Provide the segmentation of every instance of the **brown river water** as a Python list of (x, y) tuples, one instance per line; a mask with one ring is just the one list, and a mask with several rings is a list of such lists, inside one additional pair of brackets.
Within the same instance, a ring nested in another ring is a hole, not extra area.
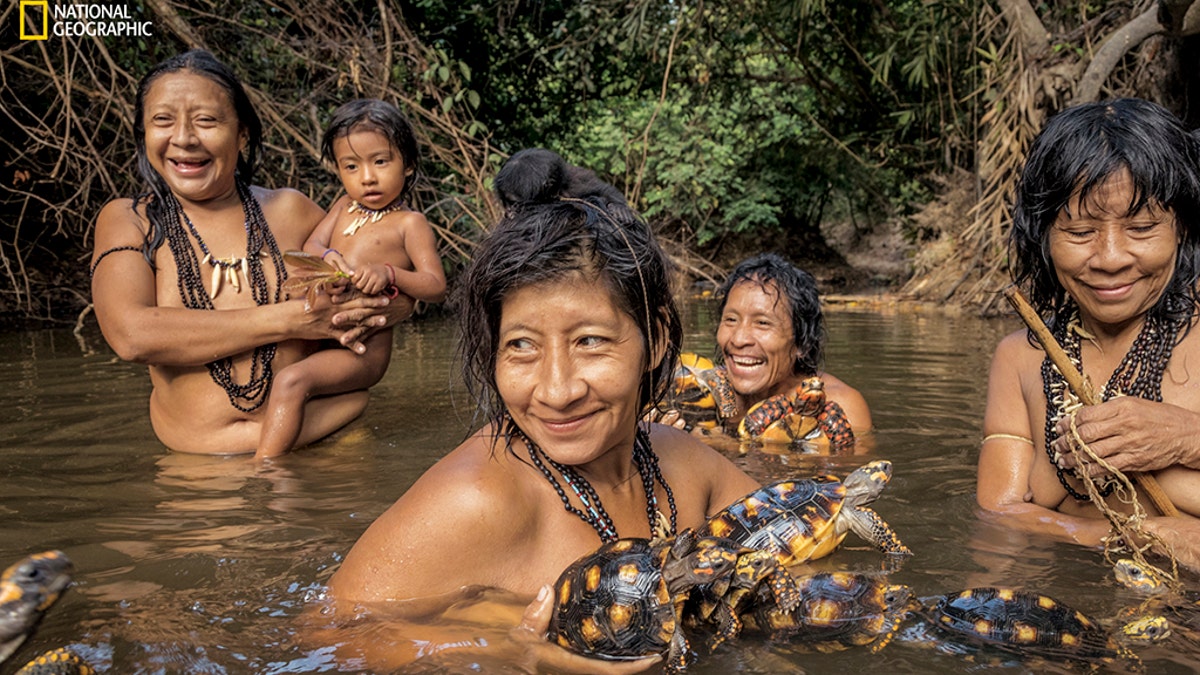
[[(0, 567), (37, 550), (62, 549), (76, 562), (75, 584), (1, 673), (51, 647), (68, 644), (104, 673), (286, 673), (367, 672), (326, 648), (297, 640), (297, 619), (312, 603), (360, 533), (426, 469), (470, 432), (472, 411), (453, 366), (453, 322), (434, 317), (398, 328), (392, 364), (363, 417), (335, 436), (260, 471), (245, 457), (215, 458), (171, 454), (155, 441), (147, 419), (148, 380), (144, 368), (116, 360), (92, 322), (78, 339), (67, 330), (0, 333)], [(896, 475), (875, 506), (916, 555), (889, 576), (927, 597), (987, 584), (1044, 592), (1100, 620), (1110, 620), (1140, 599), (1116, 584), (1100, 552), (1000, 529), (979, 519), (974, 501), (974, 478), (990, 353), (1000, 337), (1018, 326), (1014, 320), (986, 320), (929, 311), (830, 311), (827, 368), (862, 391), (872, 408), (878, 436), (871, 453), (848, 456), (725, 451), (762, 482), (825, 471), (843, 475), (869, 459), (892, 460)], [(699, 638), (693, 673), (839, 673), (1084, 672), (1079, 666), (1051, 661), (947, 653), (903, 634), (878, 654), (859, 648), (828, 654), (808, 654), (790, 644), (745, 636), (709, 655)], [(1168, 642), (1137, 649), (1149, 673), (1200, 672), (1200, 638), (1179, 629)], [(839, 550), (816, 568), (879, 572), (884, 558), (851, 535)], [(687, 305), (688, 349), (710, 355), (714, 307), (702, 300)], [(459, 658), (438, 667), (455, 672), (519, 672), (513, 664)]]

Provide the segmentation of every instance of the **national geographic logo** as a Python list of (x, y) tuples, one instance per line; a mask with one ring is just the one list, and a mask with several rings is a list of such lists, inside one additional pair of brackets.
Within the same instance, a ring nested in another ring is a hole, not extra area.
[(140, 21), (135, 18), (127, 4), (108, 4), (56, 2), (52, 5), (50, 0), (19, 0), (20, 40), (47, 40), (52, 35), (58, 37), (144, 37), (153, 35), (153, 24), (149, 21)]

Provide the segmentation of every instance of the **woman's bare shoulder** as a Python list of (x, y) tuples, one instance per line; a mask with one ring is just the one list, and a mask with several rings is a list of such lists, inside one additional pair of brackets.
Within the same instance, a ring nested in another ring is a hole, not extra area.
[(502, 441), (497, 443), (489, 431), (480, 431), (473, 435), (427, 470), (406, 494), (415, 507), (430, 508), (440, 512), (452, 509), (454, 517), (468, 521), (489, 520), (498, 513), (497, 504), (510, 503), (519, 490), (512, 466), (515, 459), (507, 453)]
[(145, 208), (144, 203), (140, 204), (129, 198), (111, 200), (101, 210), (97, 216), (95, 225), (93, 263), (108, 252), (118, 248), (139, 247), (144, 243), (149, 226), (144, 214)]

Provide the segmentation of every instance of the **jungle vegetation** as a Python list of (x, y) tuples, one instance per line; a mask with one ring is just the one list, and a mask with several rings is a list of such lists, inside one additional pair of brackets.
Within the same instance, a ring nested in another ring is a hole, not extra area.
[[(318, 138), (333, 108), (351, 97), (379, 97), (398, 104), (418, 128), (425, 164), (414, 202), (435, 224), (451, 276), (499, 214), (489, 181), (508, 154), (528, 146), (548, 147), (616, 184), (659, 231), (690, 278), (718, 279), (724, 266), (753, 250), (777, 249), (801, 264), (871, 267), (872, 241), (884, 240), (898, 265), (877, 280), (911, 297), (995, 311), (1005, 281), (1009, 194), (1028, 142), (1047, 116), (1073, 103), (1130, 95), (1154, 99), (1200, 127), (1197, 57), (1200, 5), (1188, 0), (721, 0), (127, 0), (131, 15), (153, 23), (153, 37), (55, 37), (42, 41), (8, 41), (0, 54), (0, 312), (10, 318), (72, 321), (87, 305), (92, 221), (105, 201), (137, 192), (131, 112), (136, 82), (153, 64), (185, 48), (203, 47), (233, 66), (249, 87), (267, 129), (267, 150), (256, 180), (268, 186), (294, 186), (324, 205), (336, 198), (337, 180), (318, 162)], [(15, 34), (18, 2), (0, 12), (0, 25)]]

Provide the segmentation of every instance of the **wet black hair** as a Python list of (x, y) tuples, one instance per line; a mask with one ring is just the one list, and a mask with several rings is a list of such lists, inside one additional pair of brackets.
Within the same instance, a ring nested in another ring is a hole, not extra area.
[(241, 128), (247, 135), (246, 147), (239, 155), (236, 168), (238, 178), (247, 184), (251, 184), (262, 147), (262, 123), (242, 84), (230, 67), (205, 50), (193, 49), (169, 58), (154, 66), (140, 81), (135, 96), (133, 124), (138, 172), (144, 181), (144, 190), (134, 197), (135, 205), (144, 199), (150, 228), (147, 234), (144, 253), (153, 268), (154, 253), (166, 239), (162, 224), (164, 218), (177, 217), (171, 207), (176, 201), (167, 184), (149, 162), (145, 141), (145, 101), (151, 86), (164, 75), (180, 72), (189, 72), (208, 78), (221, 87), (229, 96)]
[(400, 154), (406, 168), (413, 171), (405, 179), (400, 198), (406, 198), (410, 194), (419, 172), (420, 159), (418, 146), (411, 123), (396, 106), (378, 99), (356, 99), (339, 106), (334, 112), (322, 138), (321, 147), (321, 159), (336, 165), (333, 147), (334, 141), (357, 131), (375, 131), (387, 138)]
[[(823, 362), (826, 337), (822, 310), (815, 279), (807, 272), (793, 265), (776, 253), (764, 253), (745, 260), (738, 264), (718, 289), (719, 307), (718, 316), (723, 315), (730, 291), (739, 283), (751, 283), (768, 290), (767, 285), (772, 283), (779, 294), (777, 300), (786, 302), (791, 317), (794, 343), (798, 351), (798, 356), (793, 366), (793, 373), (797, 375), (814, 376)], [(723, 361), (723, 355), (719, 348), (716, 356), (718, 361)]]
[(573, 275), (605, 285), (619, 309), (632, 318), (641, 333), (645, 358), (651, 359), (657, 344), (667, 347), (658, 365), (645, 373), (639, 391), (639, 405), (642, 411), (663, 398), (682, 342), (682, 325), (669, 283), (670, 263), (646, 223), (629, 207), (541, 191), (533, 200), (514, 203), (477, 249), (469, 266), (458, 281), (452, 302), (460, 318), (459, 355), (467, 388), (479, 406), (480, 414), (490, 419), (500, 431), (505, 429), (506, 408), (499, 394), (495, 374), (503, 300), (512, 292), (530, 285), (567, 279)]
[(506, 208), (522, 202), (545, 202), (563, 196), (585, 199), (603, 204), (627, 206), (627, 201), (621, 192), (601, 179), (592, 171), (569, 163), (555, 152), (542, 148), (530, 148), (515, 152), (496, 175), (493, 186), (500, 201)]
[(1010, 270), (1015, 283), (1026, 291), (1033, 306), (1043, 315), (1056, 315), (1069, 299), (1056, 274), (1050, 255), (1049, 236), (1050, 228), (1077, 192), (1084, 206), (1091, 194), (1113, 176), (1127, 169), (1133, 184), (1133, 197), (1127, 211), (1130, 215), (1149, 205), (1172, 210), (1180, 243), (1173, 277), (1149, 314), (1165, 318), (1190, 318), (1197, 303), (1198, 258), (1200, 243), (1200, 143), (1173, 114), (1156, 104), (1141, 99), (1125, 98), (1105, 102), (1084, 104), (1067, 109), (1052, 117), (1032, 143), (1017, 187), (1010, 238)]

